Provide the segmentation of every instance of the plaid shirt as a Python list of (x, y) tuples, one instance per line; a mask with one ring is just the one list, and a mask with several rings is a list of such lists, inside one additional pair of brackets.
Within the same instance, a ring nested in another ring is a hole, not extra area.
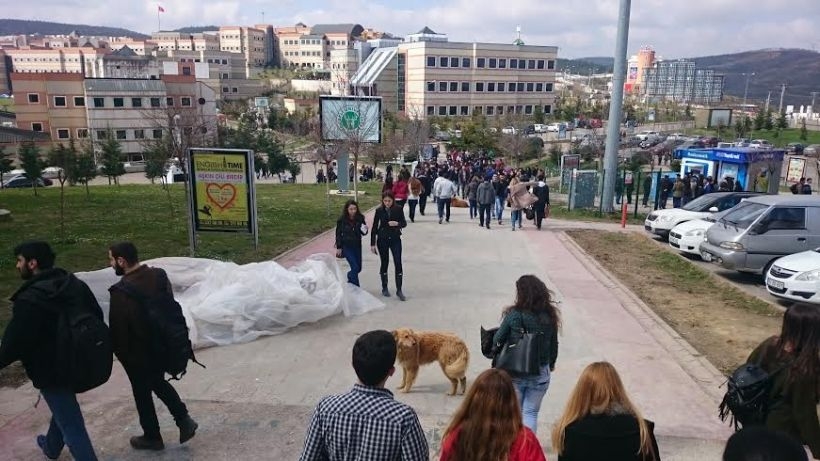
[(429, 461), (429, 451), (426, 439), (414, 410), (407, 405), (394, 400), (392, 393), (385, 389), (356, 384), (352, 390), (344, 394), (326, 397), (319, 402), (311, 420), (300, 461)]

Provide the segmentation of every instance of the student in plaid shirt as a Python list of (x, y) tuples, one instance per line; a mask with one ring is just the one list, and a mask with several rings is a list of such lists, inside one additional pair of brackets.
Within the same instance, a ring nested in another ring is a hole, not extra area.
[(392, 392), (384, 388), (387, 379), (395, 373), (396, 345), (393, 334), (384, 330), (376, 330), (365, 333), (358, 338), (353, 348), (352, 363), (359, 380), (352, 390), (344, 394), (325, 397), (319, 402), (311, 420), (300, 461), (429, 461), (428, 445), (415, 412), (410, 406), (394, 400)]

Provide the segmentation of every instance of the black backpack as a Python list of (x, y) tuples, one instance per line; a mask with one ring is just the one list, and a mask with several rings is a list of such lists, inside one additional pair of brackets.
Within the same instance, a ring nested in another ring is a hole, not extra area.
[[(186, 374), (188, 361), (192, 361), (205, 368), (196, 358), (188, 334), (188, 328), (180, 304), (174, 299), (173, 294), (170, 290), (160, 289), (153, 293), (143, 293), (136, 286), (122, 280), (112, 287), (121, 291), (140, 302), (143, 308), (143, 314), (149, 333), (149, 354), (154, 363), (158, 364), (161, 370), (170, 375), (169, 380), (178, 380)], [(168, 283), (167, 276), (163, 270), (155, 269), (160, 273), (159, 286), (163, 287)]]
[(748, 426), (764, 425), (772, 404), (770, 396), (774, 378), (784, 367), (779, 368), (772, 373), (768, 373), (758, 364), (751, 363), (743, 365), (734, 371), (727, 381), (727, 391), (719, 407), (719, 416), (722, 422), (731, 417), (730, 422), (736, 431)]
[(82, 296), (72, 296), (65, 299), (59, 309), (56, 343), (57, 347), (56, 374), (59, 383), (68, 387), (76, 393), (82, 393), (100, 386), (109, 380), (113, 364), (113, 357), (110, 332), (101, 315), (102, 311), (90, 290), (84, 287), (87, 292)]

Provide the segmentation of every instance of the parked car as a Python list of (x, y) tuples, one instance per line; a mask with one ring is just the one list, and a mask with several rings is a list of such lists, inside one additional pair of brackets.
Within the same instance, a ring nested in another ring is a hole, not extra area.
[(667, 140), (678, 140), (682, 141), (686, 140), (687, 136), (681, 133), (673, 133), (667, 136)]
[(704, 238), (706, 231), (721, 217), (731, 210), (731, 209), (718, 212), (715, 212), (710, 215), (703, 218), (683, 222), (672, 228), (669, 234), (668, 242), (671, 247), (683, 253), (691, 255), (701, 256), (699, 247)]
[(772, 149), (773, 145), (768, 141), (764, 139), (755, 139), (750, 142), (748, 147), (750, 148), (763, 149)]
[(793, 142), (788, 144), (787, 143), (786, 150), (789, 152), (797, 154), (802, 154), (804, 151), (804, 145), (800, 143)]
[(538, 133), (542, 133), (547, 132), (547, 125), (543, 124), (534, 124), (533, 127), (535, 132)]
[(777, 259), (771, 266), (766, 274), (765, 283), (768, 292), (776, 297), (815, 304), (820, 304), (820, 248), (816, 248)]
[(809, 156), (820, 157), (820, 144), (813, 144), (806, 146), (803, 151), (803, 154)]
[(734, 146), (737, 147), (748, 147), (751, 141), (747, 138), (739, 138), (734, 141)]
[(718, 220), (707, 232), (700, 248), (702, 257), (706, 260), (714, 262), (725, 268), (750, 273), (766, 274), (777, 258), (820, 247), (820, 197), (808, 195), (762, 195), (748, 198)]
[(635, 136), (643, 141), (652, 140), (656, 140), (660, 139), (660, 134), (656, 131), (650, 131), (646, 130), (648, 131), (642, 131), (636, 134)]
[(560, 124), (556, 123), (551, 123), (546, 126), (546, 131), (549, 132), (559, 132), (560, 128)]
[(574, 122), (570, 121), (565, 123), (567, 132), (568, 131), (572, 131), (575, 129), (575, 125)]
[(719, 192), (703, 195), (693, 200), (680, 208), (665, 209), (655, 210), (648, 215), (644, 224), (645, 230), (666, 239), (673, 228), (683, 222), (707, 217), (712, 213), (728, 210), (738, 204), (743, 199), (760, 194), (753, 192)]
[(716, 147), (721, 140), (717, 137), (713, 136), (705, 136), (700, 139), (701, 143), (702, 141), (706, 147)]
[(516, 134), (517, 132), (516, 128), (512, 126), (508, 126), (503, 128), (502, 128), (501, 132), (503, 133), (501, 134)]
[[(32, 188), (32, 180), (24, 175), (20, 175), (8, 180), (3, 184), (3, 188)], [(36, 181), (36, 187), (46, 187), (47, 185), (43, 179), (39, 178)]]
[(734, 143), (728, 142), (719, 142), (716, 147), (719, 148), (731, 148), (735, 147)]

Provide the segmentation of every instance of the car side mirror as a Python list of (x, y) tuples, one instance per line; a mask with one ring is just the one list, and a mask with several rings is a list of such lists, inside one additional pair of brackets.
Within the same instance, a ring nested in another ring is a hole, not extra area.
[(712, 207), (707, 210), (711, 213), (715, 213), (719, 211), (720, 210), (716, 207)]

